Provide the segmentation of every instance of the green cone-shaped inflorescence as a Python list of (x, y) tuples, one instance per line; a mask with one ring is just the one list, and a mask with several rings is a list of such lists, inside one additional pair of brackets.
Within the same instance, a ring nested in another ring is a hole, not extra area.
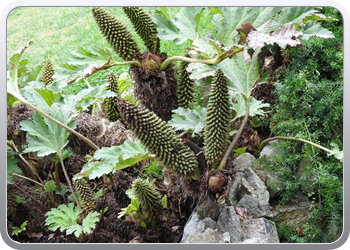
[(143, 8), (139, 7), (123, 7), (123, 10), (130, 20), (137, 34), (140, 36), (144, 43), (147, 49), (152, 52), (159, 52), (160, 48), (160, 40), (157, 35), (157, 31), (155, 27), (155, 25), (150, 16)]
[(142, 57), (140, 51), (136, 42), (134, 38), (131, 33), (127, 30), (126, 26), (119, 21), (112, 15), (107, 11), (102, 8), (98, 7), (94, 7), (92, 10), (95, 19), (100, 29), (100, 30), (114, 50), (123, 60), (127, 61), (131, 61), (136, 60), (140, 61)]
[(50, 58), (48, 58), (45, 62), (42, 69), (42, 73), (41, 80), (46, 86), (52, 83), (53, 79), (54, 71), (54, 67), (52, 62)]
[(95, 211), (96, 206), (95, 195), (88, 183), (84, 178), (79, 178), (81, 179), (74, 179), (73, 183), (75, 188), (79, 195), (79, 201), (81, 206), (86, 213), (90, 213), (94, 211)]
[(227, 148), (227, 141), (229, 134), (229, 125), (230, 117), (229, 98), (228, 89), (226, 79), (222, 71), (219, 68), (215, 73), (212, 83), (207, 110), (205, 121), (204, 143), (205, 145), (205, 155), (207, 160), (209, 164), (214, 163), (219, 163)]
[[(189, 103), (193, 101), (194, 97), (195, 85), (194, 80), (190, 79), (190, 74), (186, 69), (189, 63), (187, 62), (182, 61), (180, 64), (179, 70), (178, 85), (177, 96), (178, 94), (178, 106), (182, 107), (187, 108), (189, 107)], [(186, 57), (190, 57), (187, 54)]]
[(159, 209), (160, 209), (161, 199), (161, 194), (155, 189), (154, 185), (149, 182), (148, 180), (140, 179), (136, 179), (133, 181), (132, 188), (136, 199), (140, 204), (142, 210), (142, 214), (148, 219), (150, 220), (154, 220), (155, 219)]
[[(116, 103), (117, 98), (115, 97), (107, 97), (105, 101), (106, 101), (105, 105), (106, 117), (108, 120), (113, 122), (116, 121), (121, 118), (120, 114), (117, 108)], [(109, 84), (107, 88), (107, 90), (110, 90), (119, 95), (118, 81), (118, 77), (114, 72), (110, 72), (107, 77), (107, 83)]]
[(173, 172), (182, 178), (195, 178), (194, 175), (197, 171), (198, 167), (198, 162), (193, 152), (186, 146), (182, 142), (180, 138), (176, 136), (174, 130), (170, 127), (156, 115), (154, 113), (143, 107), (135, 105), (125, 100), (118, 97), (117, 100), (117, 106), (123, 118), (128, 124), (130, 128), (146, 148), (153, 154), (167, 167), (173, 170)]

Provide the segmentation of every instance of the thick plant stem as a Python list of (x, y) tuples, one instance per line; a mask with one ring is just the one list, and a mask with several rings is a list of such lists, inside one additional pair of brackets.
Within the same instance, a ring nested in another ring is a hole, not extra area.
[(66, 169), (64, 165), (62, 156), (61, 152), (58, 152), (59, 158), (60, 158), (61, 166), (63, 171), (69, 187), (71, 191), (76, 202), (79, 209), (80, 210), (82, 209), (78, 200), (78, 199), (75, 194), (74, 189), (71, 182), (66, 170)]
[(126, 65), (130, 65), (138, 67), (140, 67), (141, 69), (142, 65), (140, 62), (136, 61), (126, 61), (124, 62), (116, 62), (110, 65), (109, 67), (117, 66)]
[(245, 100), (246, 108), (246, 113), (243, 121), (236, 135), (230, 145), (220, 163), (220, 164), (217, 169), (219, 170), (224, 168), (226, 165), (227, 160), (234, 146), (238, 140), (238, 139), (241, 135), (247, 122), (248, 122), (249, 114), (249, 108), (250, 110), (249, 103), (249, 99), (250, 97), (246, 98), (248, 97), (243, 96)]
[(97, 146), (91, 141), (90, 140), (74, 130), (58, 121), (44, 112), (42, 111), (32, 104), (24, 99), (24, 98), (19, 99), (25, 104), (26, 104), (34, 110), (43, 116), (52, 121), (60, 126), (64, 128), (84, 141), (96, 150), (99, 150), (99, 147)]
[(306, 143), (312, 145), (329, 153), (333, 152), (332, 151), (326, 148), (312, 142), (304, 139), (293, 137), (289, 137), (277, 136), (265, 140), (260, 144), (258, 149), (260, 150), (261, 149), (269, 142), (275, 140), (287, 140), (298, 141)]
[(244, 50), (242, 49), (244, 48), (235, 48), (234, 50), (230, 50), (224, 53), (213, 59), (210, 59), (206, 60), (190, 58), (182, 56), (177, 56), (171, 57), (165, 60), (162, 64), (160, 68), (160, 71), (164, 70), (173, 62), (178, 60), (190, 63), (195, 63), (197, 62), (205, 64), (214, 65), (218, 64), (219, 63), (225, 59), (229, 57), (233, 56), (238, 53)]

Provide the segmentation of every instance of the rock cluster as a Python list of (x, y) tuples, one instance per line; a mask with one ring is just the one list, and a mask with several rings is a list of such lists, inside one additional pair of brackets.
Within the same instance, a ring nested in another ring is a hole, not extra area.
[[(234, 162), (237, 168), (237, 177), (229, 192), (229, 197), (226, 201), (225, 205), (219, 206), (215, 209), (211, 208), (207, 208), (206, 204), (201, 204), (186, 225), (183, 232), (182, 243), (279, 243), (279, 239), (275, 223), (269, 219), (273, 214), (269, 205), (269, 194), (264, 183), (252, 169), (253, 163), (255, 159), (251, 154), (245, 153), (235, 159)], [(246, 211), (246, 214), (240, 214), (240, 211)]]

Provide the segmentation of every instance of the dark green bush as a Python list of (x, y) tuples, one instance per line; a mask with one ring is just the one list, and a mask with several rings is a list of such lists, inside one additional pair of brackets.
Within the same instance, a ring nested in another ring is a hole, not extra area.
[[(343, 49), (342, 45), (343, 33), (343, 24), (341, 15), (335, 8), (322, 8), (321, 11), (327, 16), (331, 16), (338, 19), (338, 21), (323, 23), (324, 26), (333, 32), (335, 39), (325, 39), (317, 37), (313, 37), (303, 43), (303, 47), (288, 48), (282, 52), (289, 62), (285, 70), (279, 72), (278, 80), (275, 84), (274, 96), (276, 101), (271, 120), (274, 124), (271, 130), (273, 136), (286, 136), (302, 138), (332, 149), (335, 142), (342, 151), (343, 147)], [(284, 203), (293, 198), (296, 190), (301, 190), (319, 205), (314, 207), (309, 223), (309, 227), (320, 228), (321, 222), (327, 220), (326, 226), (322, 229), (326, 236), (315, 232), (314, 242), (334, 241), (340, 236), (343, 220), (343, 163), (325, 152), (310, 145), (297, 142), (281, 142), (279, 148), (282, 154), (272, 159), (261, 161), (266, 169), (277, 171), (282, 178), (284, 184), (280, 199)], [(297, 173), (301, 160), (309, 162), (302, 170), (303, 174), (298, 178)], [(286, 237), (287, 240), (293, 241), (291, 237)]]

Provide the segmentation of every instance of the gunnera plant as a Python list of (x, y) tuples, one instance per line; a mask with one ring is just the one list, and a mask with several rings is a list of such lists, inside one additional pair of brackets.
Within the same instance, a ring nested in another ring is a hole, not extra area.
[(147, 12), (141, 8), (135, 7), (125, 7), (124, 11), (132, 23), (136, 31), (140, 36), (144, 42), (147, 50), (141, 53), (139, 47), (131, 33), (127, 30), (126, 26), (119, 21), (107, 11), (98, 7), (92, 9), (94, 17), (102, 33), (114, 50), (123, 60), (128, 61), (131, 66), (130, 70), (135, 82), (134, 92), (136, 96), (140, 101), (141, 105), (152, 111), (162, 119), (166, 121), (170, 120), (172, 116), (172, 110), (177, 109), (177, 82), (175, 76), (175, 71), (171, 63), (165, 70), (159, 71), (161, 65), (167, 58), (167, 53), (159, 53), (160, 43), (155, 26)]
[(144, 179), (136, 179), (133, 181), (132, 188), (134, 191), (134, 195), (137, 201), (139, 202), (142, 209), (142, 213), (147, 219), (152, 220), (156, 219), (157, 214), (159, 209), (160, 209), (161, 199), (161, 195), (149, 181)]
[(214, 73), (209, 99), (205, 121), (204, 143), (205, 145), (205, 155), (209, 165), (212, 163), (216, 164), (220, 163), (221, 159), (227, 150), (228, 142), (230, 118), (231, 114), (229, 106), (229, 97), (227, 83), (226, 79), (222, 71), (219, 69)]
[(138, 35), (140, 36), (144, 43), (147, 49), (148, 50), (154, 53), (155, 52), (159, 52), (160, 50), (160, 40), (157, 36), (157, 30), (150, 16), (143, 8), (139, 7), (123, 7), (123, 10), (130, 20), (133, 25), (133, 27)]
[(198, 179), (198, 162), (193, 151), (183, 144), (180, 138), (175, 135), (175, 131), (170, 127), (155, 114), (142, 106), (137, 106), (128, 101), (118, 97), (117, 102), (118, 109), (124, 119), (136, 136), (147, 149), (153, 154), (155, 154), (159, 161), (172, 170), (176, 174), (182, 178), (186, 179), (191, 178)]
[(100, 30), (107, 40), (113, 49), (123, 60), (128, 61), (136, 60), (140, 61), (141, 57), (140, 50), (134, 38), (124, 24), (119, 21), (112, 15), (107, 11), (102, 8), (98, 7), (94, 7), (92, 10), (95, 19)]
[(84, 178), (80, 178), (80, 179), (77, 178), (73, 180), (73, 184), (75, 188), (79, 195), (79, 201), (83, 209), (86, 213), (90, 213), (95, 211), (96, 205), (95, 195), (88, 183)]
[[(194, 99), (195, 83), (193, 82), (195, 81), (190, 78), (190, 74), (186, 69), (189, 64), (188, 62), (181, 61), (179, 68), (178, 81), (178, 88), (177, 92), (178, 98), (178, 106), (180, 107), (187, 108), (189, 107), (189, 103), (193, 101)], [(188, 53), (187, 55), (186, 53), (185, 57), (189, 57)]]
[[(121, 117), (116, 105), (116, 98), (115, 96), (113, 97), (107, 97), (105, 100), (105, 107), (106, 117), (109, 121), (113, 122), (118, 120)], [(107, 86), (107, 90), (110, 90), (119, 95), (118, 81), (118, 77), (114, 72), (110, 72), (107, 76), (107, 81), (106, 81), (109, 85)]]
[(41, 80), (46, 86), (53, 82), (54, 68), (54, 66), (50, 58), (48, 58), (45, 62), (42, 69), (42, 73)]

